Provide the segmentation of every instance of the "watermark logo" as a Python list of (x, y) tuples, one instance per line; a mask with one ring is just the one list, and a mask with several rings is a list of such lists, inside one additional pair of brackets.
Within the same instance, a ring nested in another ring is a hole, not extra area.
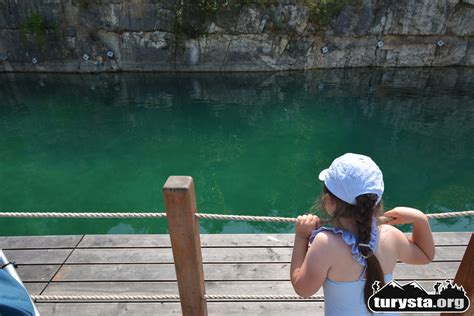
[(418, 282), (413, 281), (403, 285), (396, 281), (392, 280), (380, 288), (380, 281), (375, 281), (372, 286), (373, 294), (369, 297), (368, 302), (369, 309), (373, 312), (397, 312), (401, 313), (406, 312), (457, 312), (462, 313), (469, 309), (470, 302), (463, 287), (457, 285), (450, 280), (446, 280), (443, 282), (436, 282), (433, 286), (434, 293), (428, 293)]

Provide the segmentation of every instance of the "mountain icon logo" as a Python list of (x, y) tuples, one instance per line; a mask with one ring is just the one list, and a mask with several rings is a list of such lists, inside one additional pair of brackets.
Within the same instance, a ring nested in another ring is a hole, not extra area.
[(373, 312), (397, 312), (401, 313), (406, 312), (463, 312), (469, 309), (470, 301), (463, 287), (457, 285), (451, 280), (446, 280), (443, 282), (437, 282), (433, 285), (434, 293), (428, 293), (422, 285), (415, 280), (403, 285), (395, 280), (392, 280), (380, 288), (380, 282), (376, 281), (372, 284), (373, 294), (369, 297), (368, 302), (369, 309)]

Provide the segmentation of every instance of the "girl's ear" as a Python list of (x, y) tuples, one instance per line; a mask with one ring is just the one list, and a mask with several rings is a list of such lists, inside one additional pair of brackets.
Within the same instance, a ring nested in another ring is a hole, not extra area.
[(324, 193), (323, 198), (324, 203), (330, 204), (334, 204), (335, 202), (334, 200), (329, 193)]
[(336, 209), (336, 203), (334, 199), (328, 193), (324, 193), (323, 196), (323, 206), (325, 210), (329, 215), (333, 215)]

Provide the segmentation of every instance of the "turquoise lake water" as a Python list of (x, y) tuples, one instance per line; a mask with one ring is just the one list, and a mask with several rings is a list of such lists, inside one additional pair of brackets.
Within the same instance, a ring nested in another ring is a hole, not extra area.
[[(386, 188), (384, 198), (386, 209), (401, 205), (418, 208), (427, 213), (470, 210), (474, 208), (474, 68), (442, 68), (438, 69), (366, 69), (276, 73), (202, 74), (118, 74), (96, 75), (30, 74), (0, 75), (0, 210), (8, 211), (163, 211), (162, 187), (169, 175), (189, 175), (194, 178), (199, 212), (251, 215), (292, 216), (308, 212), (322, 189), (317, 174), (345, 151), (370, 155), (383, 170)], [(0, 219), (1, 235), (73, 234), (94, 233), (166, 233), (165, 219)], [(201, 220), (201, 233), (276, 233), (293, 231), (293, 224), (278, 224)], [(474, 231), (473, 217), (431, 220), (433, 231)]]

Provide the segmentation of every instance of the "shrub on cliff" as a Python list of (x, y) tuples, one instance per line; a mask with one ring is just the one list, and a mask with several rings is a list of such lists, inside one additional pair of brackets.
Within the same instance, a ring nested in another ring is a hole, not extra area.
[(26, 39), (32, 40), (39, 46), (44, 46), (45, 42), (45, 36), (46, 28), (44, 18), (42, 15), (37, 12), (33, 12), (28, 15), (28, 17), (24, 23), (22, 23), (20, 28), (22, 36)]

